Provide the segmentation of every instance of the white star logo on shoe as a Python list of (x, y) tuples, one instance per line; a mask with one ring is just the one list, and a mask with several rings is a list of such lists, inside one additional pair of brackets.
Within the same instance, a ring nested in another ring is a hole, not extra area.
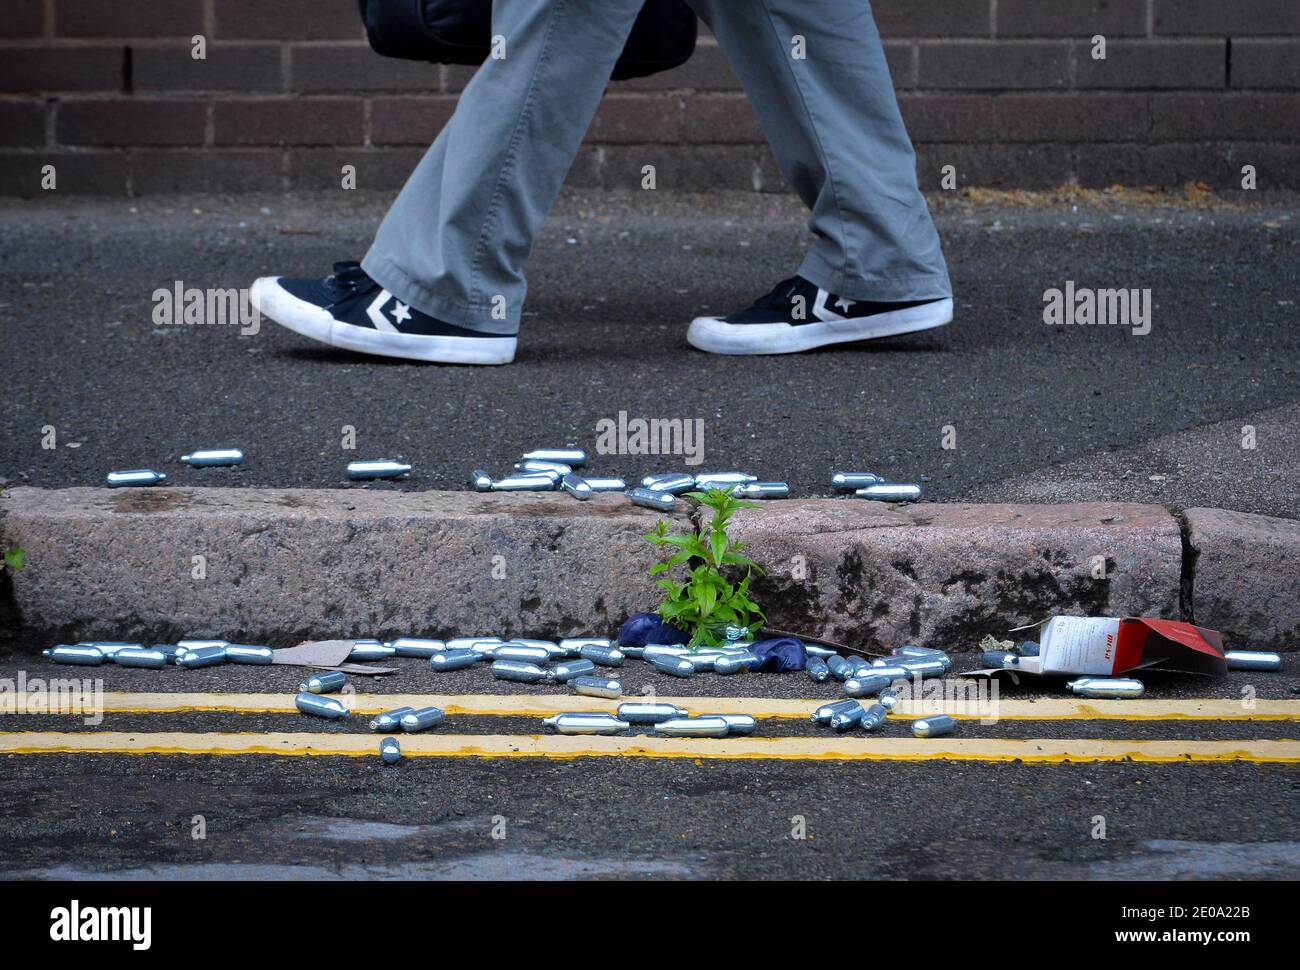
[(852, 306), (856, 305), (856, 301), (850, 301), (843, 297), (840, 297), (835, 304), (836, 309), (842, 309), (846, 314)]
[(399, 301), (395, 301), (395, 306), (392, 312), (394, 320), (399, 324), (411, 319), (411, 315), (409, 306), (404, 304)]

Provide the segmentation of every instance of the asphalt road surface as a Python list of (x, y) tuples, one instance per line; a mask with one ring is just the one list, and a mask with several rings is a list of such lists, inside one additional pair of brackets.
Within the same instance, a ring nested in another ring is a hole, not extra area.
[[(1005, 687), (999, 694), (1001, 718), (992, 724), (964, 718), (947, 744), (965, 745), (963, 759), (908, 760), (714, 757), (732, 739), (684, 740), (692, 757), (645, 756), (629, 738), (620, 754), (570, 758), (487, 756), (480, 745), (551, 743), (537, 716), (449, 714), (443, 726), (422, 735), (398, 737), (409, 750), (429, 739), (462, 744), (461, 753), (382, 764), (362, 713), (337, 722), (248, 708), (247, 690), (283, 702), (303, 672), (289, 667), (149, 671), (58, 667), (31, 660), (0, 665), (0, 682), (60, 676), (102, 678), (106, 699), (139, 692), (199, 695), (162, 700), (182, 710), (140, 714), (127, 702), (94, 718), (36, 713), (0, 715), (0, 838), (6, 846), (0, 878), (317, 878), (538, 879), (625, 878), (1296, 879), (1300, 874), (1297, 722), (1300, 718), (1300, 658), (1289, 656), (1281, 673), (1233, 673), (1224, 679), (1148, 674), (1148, 697), (1170, 705), (1162, 719), (1130, 718), (1122, 702), (1080, 708), (1081, 717), (1056, 717), (1049, 706), (1070, 699), (1058, 682)], [(839, 695), (835, 684), (814, 685), (802, 674), (666, 679), (631, 659), (621, 672), (627, 695), (698, 695), (696, 714), (730, 695), (758, 712), (800, 697), (811, 707)], [(420, 661), (397, 661), (396, 675), (354, 679), (359, 707), (371, 693), (486, 694), (504, 710), (540, 703), (558, 689), (501, 684), (481, 668), (439, 676)], [(1075, 763), (1002, 760), (995, 752), (1008, 739), (1022, 741), (1028, 753), (1061, 743), (1086, 754), (1089, 744), (1123, 742), (1135, 751), (1166, 741), (1179, 753), (1173, 762), (1083, 760)], [(273, 732), (309, 739), (318, 750), (361, 738), (361, 757), (173, 753), (230, 733), (241, 743), (259, 743)], [(762, 717), (753, 743), (776, 737), (814, 745), (834, 736), (798, 716)], [(54, 736), (121, 746), (105, 753), (35, 753), (23, 748)], [(906, 719), (891, 719), (877, 736), (853, 731), (839, 740), (871, 746), (879, 737), (913, 745)], [(1226, 746), (1239, 761), (1198, 760)]]
[[(764, 480), (787, 480), (796, 494), (826, 494), (832, 468), (855, 467), (924, 486), (939, 501), (1122, 499), (1182, 506), (1202, 504), (1295, 517), (1300, 450), (1299, 203), (1294, 196), (1182, 203), (1091, 194), (1074, 199), (934, 200), (956, 290), (957, 321), (944, 330), (789, 357), (717, 358), (690, 350), (683, 333), (692, 316), (742, 307), (794, 270), (808, 238), (797, 202), (773, 195), (566, 194), (537, 244), (518, 363), (499, 369), (407, 364), (325, 348), (269, 323), (248, 337), (235, 326), (155, 324), (155, 289), (247, 287), (258, 275), (324, 275), (333, 260), (362, 255), (387, 199), (341, 193), (293, 198), (201, 197), (106, 202), (61, 198), (0, 202), (0, 349), (7, 397), (0, 420), (0, 479), (49, 487), (100, 483), (109, 469), (154, 466), (182, 485), (341, 486), (350, 459), (403, 456), (416, 470), (399, 489), (462, 488), (475, 466), (502, 473), (526, 447), (574, 444), (594, 450), (598, 420), (620, 415), (704, 421), (704, 468), (749, 470)], [(1120, 326), (1048, 326), (1043, 322), (1044, 292), (1070, 281), (1089, 288), (1152, 289), (1151, 333)], [(189, 470), (175, 460), (195, 446), (243, 446), (249, 461), (236, 470)], [(608, 455), (590, 467), (629, 478), (682, 466), (678, 457)], [(357, 449), (343, 450), (344, 425), (357, 429)]]

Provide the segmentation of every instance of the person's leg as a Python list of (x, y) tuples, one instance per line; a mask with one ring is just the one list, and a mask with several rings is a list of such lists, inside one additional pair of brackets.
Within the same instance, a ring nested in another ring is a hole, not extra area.
[(397, 197), (362, 264), (367, 273), (397, 297), (435, 317), (476, 331), (516, 333), (526, 290), (524, 267), (536, 232), (548, 214), (593, 117), (644, 0), (494, 0), (493, 33), (504, 38), (505, 58), (487, 60), (464, 89), (454, 114)]
[(889, 70), (868, 0), (689, 0), (710, 27), (749, 96), (782, 171), (812, 211), (810, 227), (816, 239), (798, 274), (834, 295), (854, 301), (912, 301), (951, 297), (951, 289), (938, 237), (916, 181), (914, 152), (901, 118)]

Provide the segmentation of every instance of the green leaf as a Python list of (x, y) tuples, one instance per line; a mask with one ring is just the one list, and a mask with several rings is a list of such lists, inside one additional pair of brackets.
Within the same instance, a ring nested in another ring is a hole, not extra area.
[(19, 571), (24, 567), (25, 561), (25, 551), (20, 547), (15, 547), (8, 548), (4, 553), (4, 563), (15, 571)]

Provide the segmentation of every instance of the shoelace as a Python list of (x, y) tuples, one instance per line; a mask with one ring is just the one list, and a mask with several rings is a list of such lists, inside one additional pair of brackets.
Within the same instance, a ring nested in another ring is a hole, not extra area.
[(355, 295), (378, 285), (361, 267), (359, 261), (343, 261), (334, 263), (333, 273), (326, 281), (326, 285), (340, 297), (348, 295)]
[(807, 296), (809, 291), (815, 292), (810, 283), (799, 276), (794, 276), (778, 283), (768, 294), (756, 301), (757, 305), (776, 307), (785, 307), (790, 305), (797, 294), (802, 290)]

